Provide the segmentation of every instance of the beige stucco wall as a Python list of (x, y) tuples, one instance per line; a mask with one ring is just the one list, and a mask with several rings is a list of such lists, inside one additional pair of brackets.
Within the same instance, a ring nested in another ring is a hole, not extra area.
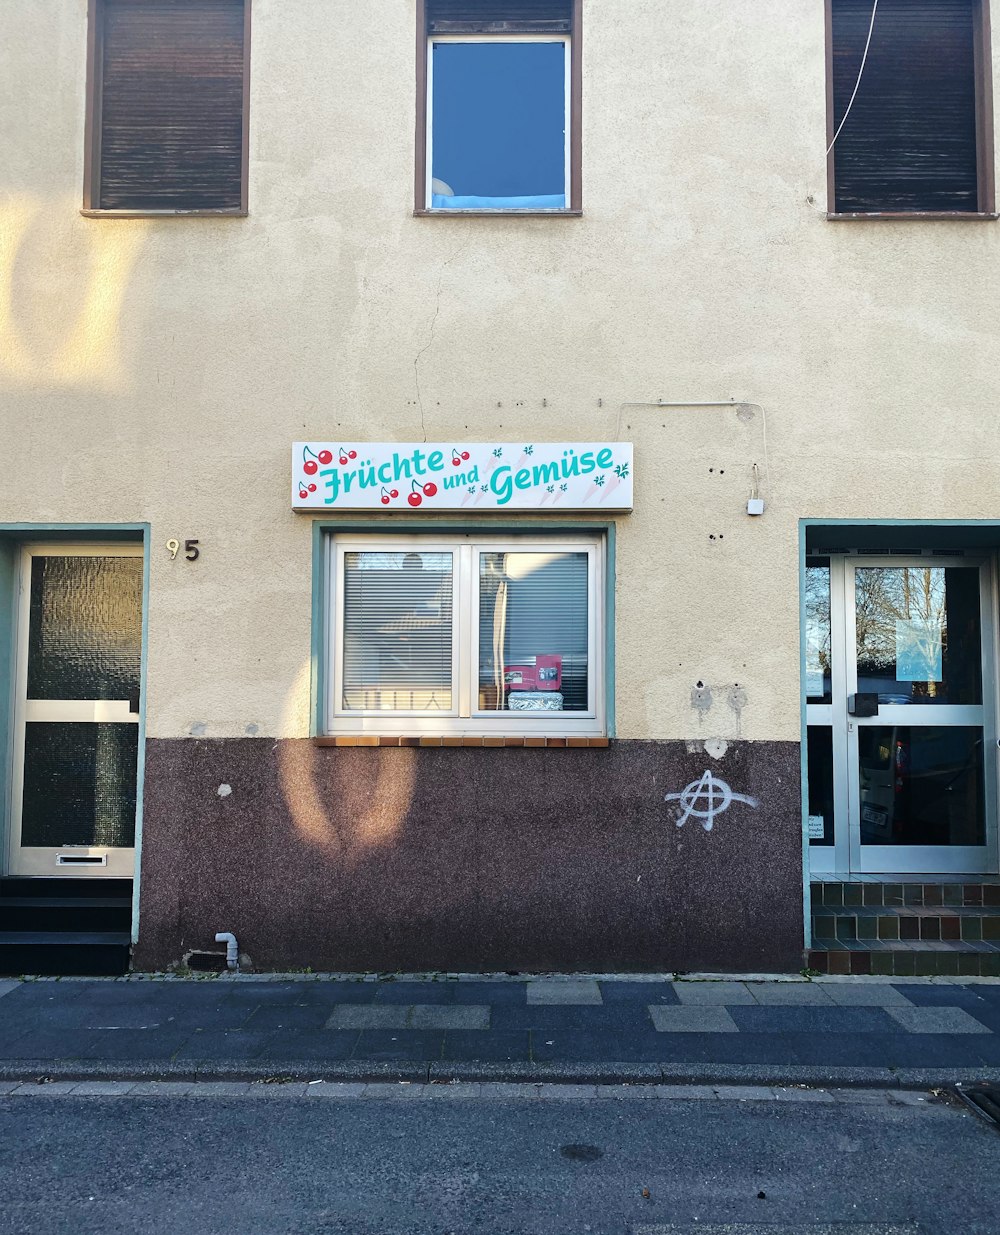
[[(1000, 518), (996, 291), (1000, 234), (993, 223), (831, 223), (825, 220), (823, 0), (607, 0), (585, 3), (584, 219), (413, 219), (414, 0), (254, 0), (249, 219), (95, 221), (81, 217), (87, 0), (3, 4), (0, 189), (0, 521), (149, 521), (153, 540), (147, 706), (151, 736), (307, 734), (311, 572), (310, 520), (288, 509), (288, 450), (293, 439), (569, 440), (619, 436), (636, 444), (635, 513), (618, 522), (617, 728), (620, 737), (735, 737), (798, 738), (797, 522), (801, 517)], [(746, 690), (741, 716), (721, 700), (707, 717), (690, 706), (697, 681)], [(629, 407), (629, 403), (732, 398), (760, 406), (751, 419), (727, 409)], [(753, 463), (765, 471), (763, 519), (744, 515)], [(169, 561), (166, 538), (199, 538), (200, 562)]]

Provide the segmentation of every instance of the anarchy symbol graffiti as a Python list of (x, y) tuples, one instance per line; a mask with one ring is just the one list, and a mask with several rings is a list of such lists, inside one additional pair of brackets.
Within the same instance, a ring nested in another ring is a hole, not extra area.
[(681, 809), (675, 826), (682, 827), (691, 817), (700, 820), (705, 831), (711, 831), (717, 816), (725, 812), (734, 801), (746, 804), (755, 809), (759, 804), (758, 800), (749, 796), (733, 792), (726, 782), (713, 776), (707, 769), (699, 780), (691, 782), (679, 793), (667, 793), (665, 801), (677, 801)]

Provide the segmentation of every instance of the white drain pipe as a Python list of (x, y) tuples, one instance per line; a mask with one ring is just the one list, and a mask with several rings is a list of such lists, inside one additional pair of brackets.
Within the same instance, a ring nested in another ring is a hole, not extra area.
[(238, 943), (234, 934), (230, 932), (220, 932), (215, 935), (215, 941), (218, 943), (225, 943), (227, 947), (226, 959), (227, 963), (227, 968), (232, 971), (238, 969)]

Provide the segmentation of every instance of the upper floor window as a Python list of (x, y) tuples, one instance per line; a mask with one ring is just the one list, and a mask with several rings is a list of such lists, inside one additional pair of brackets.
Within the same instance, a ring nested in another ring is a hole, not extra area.
[(568, 212), (580, 209), (579, 150), (579, 65), (581, 0), (422, 0), (421, 29), (427, 41), (421, 48), (420, 107), (422, 126), (417, 193), (418, 211)]
[(993, 211), (993, 187), (988, 0), (829, 0), (830, 140), (836, 137), (830, 157), (830, 211), (836, 214), (981, 214)]
[(84, 197), (85, 210), (134, 214), (165, 213), (246, 213), (247, 106), (249, 0), (91, 0), (90, 67), (87, 158)]

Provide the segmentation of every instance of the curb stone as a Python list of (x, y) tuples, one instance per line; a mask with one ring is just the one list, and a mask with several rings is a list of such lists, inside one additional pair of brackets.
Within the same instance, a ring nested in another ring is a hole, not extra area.
[(366, 1083), (370, 1084), (408, 1082), (443, 1085), (454, 1083), (659, 1086), (667, 1089), (678, 1085), (793, 1087), (811, 1088), (924, 1090), (980, 1081), (1000, 1082), (1000, 1068), (902, 1069), (787, 1066), (776, 1065), (582, 1064), (443, 1063), (423, 1064), (365, 1062), (325, 1064), (316, 1062), (218, 1063), (193, 1068), (187, 1065), (154, 1062), (42, 1061), (0, 1063), (0, 1083), (38, 1082), (45, 1077), (45, 1088), (57, 1083), (100, 1081), (191, 1084), (219, 1082), (270, 1084), (305, 1084), (311, 1081)]

